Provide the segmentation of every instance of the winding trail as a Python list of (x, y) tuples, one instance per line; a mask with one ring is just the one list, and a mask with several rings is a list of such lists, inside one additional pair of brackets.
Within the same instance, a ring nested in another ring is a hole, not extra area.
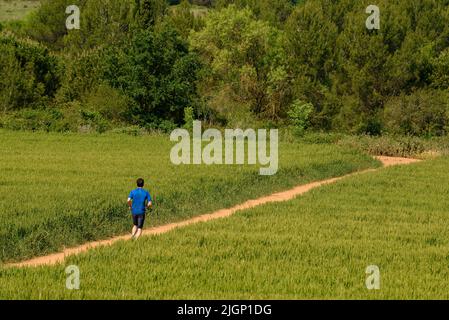
[[(330, 184), (348, 177), (355, 175), (378, 170), (379, 169), (367, 169), (367, 170), (351, 173), (343, 176), (315, 182), (295, 187), (289, 190), (262, 197), (257, 199), (247, 201), (231, 208), (222, 209), (209, 214), (205, 214), (182, 221), (168, 224), (151, 228), (143, 231), (142, 236), (156, 235), (168, 232), (174, 229), (187, 226), (195, 223), (204, 222), (215, 219), (224, 218), (230, 216), (238, 211), (251, 208), (271, 202), (278, 202), (290, 200), (315, 188), (325, 185)], [(7, 264), (8, 267), (35, 267), (45, 265), (52, 265), (64, 262), (65, 257), (81, 253), (93, 248), (110, 245), (118, 241), (131, 239), (129, 235), (123, 235), (104, 240), (92, 242), (73, 248), (67, 248), (61, 252), (35, 258), (17, 263)], [(378, 156), (380, 157), (375, 157), (382, 162), (384, 167), (396, 165), (403, 165), (421, 161), (416, 159)]]

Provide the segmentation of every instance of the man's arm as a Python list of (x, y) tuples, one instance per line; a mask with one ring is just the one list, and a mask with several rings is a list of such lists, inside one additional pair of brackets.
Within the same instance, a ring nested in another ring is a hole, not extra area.
[(150, 193), (148, 193), (147, 196), (147, 200), (148, 200), (147, 204), (147, 208), (150, 209), (152, 206), (152, 199)]
[(127, 204), (129, 208), (130, 211), (132, 208), (132, 207), (133, 191), (131, 191), (128, 198), (127, 203)]
[(129, 208), (130, 211), (132, 208), (132, 200), (133, 199), (129, 198), (128, 197), (127, 204)]

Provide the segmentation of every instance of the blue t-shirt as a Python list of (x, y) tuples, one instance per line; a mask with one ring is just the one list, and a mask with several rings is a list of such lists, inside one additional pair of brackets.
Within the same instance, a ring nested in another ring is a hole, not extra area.
[(129, 197), (132, 201), (132, 208), (131, 210), (133, 215), (140, 215), (145, 214), (146, 210), (146, 201), (151, 201), (151, 197), (149, 192), (146, 190), (142, 188), (138, 188), (136, 189), (131, 191)]

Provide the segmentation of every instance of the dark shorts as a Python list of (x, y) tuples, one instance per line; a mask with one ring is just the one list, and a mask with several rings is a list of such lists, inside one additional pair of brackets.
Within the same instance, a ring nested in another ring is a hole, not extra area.
[(133, 223), (135, 227), (136, 226), (140, 229), (142, 229), (144, 224), (145, 218), (145, 214), (140, 214), (142, 215), (132, 215), (133, 219)]

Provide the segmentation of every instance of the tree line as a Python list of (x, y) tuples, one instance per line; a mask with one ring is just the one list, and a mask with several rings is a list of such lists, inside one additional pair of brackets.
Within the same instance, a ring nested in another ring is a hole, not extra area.
[(366, 3), (354, 0), (197, 0), (189, 1), (141, 0), (79, 0), (81, 26), (79, 30), (66, 30), (66, 8), (73, 0), (43, 0), (40, 8), (19, 22), (7, 23), (0, 27), (0, 69), (6, 76), (0, 77), (0, 124), (5, 127), (62, 131), (93, 130), (101, 131), (128, 125), (169, 131), (195, 118), (210, 124), (246, 127), (292, 126), (299, 135), (306, 129), (377, 135), (388, 133), (423, 136), (445, 135), (449, 129), (449, 0), (375, 0), (380, 10), (380, 30), (366, 30)]

